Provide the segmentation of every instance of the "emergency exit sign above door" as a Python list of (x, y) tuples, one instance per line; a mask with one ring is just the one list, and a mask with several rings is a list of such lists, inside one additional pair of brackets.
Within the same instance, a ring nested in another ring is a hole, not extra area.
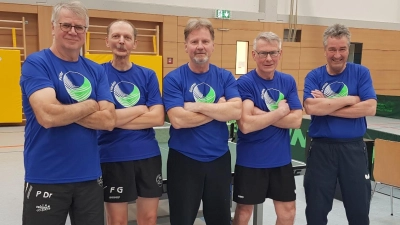
[(215, 18), (222, 19), (231, 19), (231, 12), (232, 11), (228, 10), (217, 9), (215, 12)]

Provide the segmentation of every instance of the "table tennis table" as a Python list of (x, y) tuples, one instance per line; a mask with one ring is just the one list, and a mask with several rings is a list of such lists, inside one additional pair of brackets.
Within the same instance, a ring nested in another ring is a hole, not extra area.
[[(168, 148), (169, 130), (170, 124), (166, 123), (163, 125), (165, 126), (155, 127), (156, 138), (158, 142), (160, 148), (162, 159), (162, 167), (163, 185), (163, 189), (166, 194), (167, 188), (167, 177), (166, 172), (167, 162), (169, 147)], [(259, 204), (255, 205), (253, 215), (253, 225), (263, 225), (263, 204)], [(304, 175), (306, 168), (306, 163), (292, 159), (293, 170), (294, 176)], [(234, 176), (234, 169), (236, 161), (236, 143), (228, 141), (228, 145), (230, 150), (231, 156), (231, 162), (232, 176)]]

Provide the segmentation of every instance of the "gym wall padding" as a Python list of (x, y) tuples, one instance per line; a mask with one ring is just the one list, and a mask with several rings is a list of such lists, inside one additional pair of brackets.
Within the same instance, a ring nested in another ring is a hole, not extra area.
[[(161, 94), (162, 92), (162, 80), (163, 76), (162, 71), (162, 56), (148, 55), (131, 55), (129, 60), (135, 64), (154, 70), (156, 74), (158, 79)], [(113, 59), (113, 55), (111, 54), (91, 54), (85, 53), (85, 57), (91, 60), (100, 64), (103, 63), (111, 61)]]
[(20, 77), (21, 73), (21, 59), (19, 50), (8, 50), (0, 49), (0, 114), (0, 123), (22, 123), (22, 103), (21, 90), (19, 84)]

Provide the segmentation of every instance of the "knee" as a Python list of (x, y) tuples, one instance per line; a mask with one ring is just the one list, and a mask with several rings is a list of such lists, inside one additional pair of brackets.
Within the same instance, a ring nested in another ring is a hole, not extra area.
[(242, 221), (248, 221), (250, 218), (252, 214), (253, 210), (253, 205), (247, 205), (237, 204), (235, 212), (235, 217), (234, 215), (235, 220)]
[(147, 212), (139, 216), (138, 217), (138, 224), (142, 225), (156, 225), (157, 221), (157, 212)]
[(285, 209), (278, 212), (277, 210), (277, 221), (281, 222), (277, 224), (293, 224), (295, 217), (296, 211), (296, 207), (294, 206), (288, 206), (284, 208)]

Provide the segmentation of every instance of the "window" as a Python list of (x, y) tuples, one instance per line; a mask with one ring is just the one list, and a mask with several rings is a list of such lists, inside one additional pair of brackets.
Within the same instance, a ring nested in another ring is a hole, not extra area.
[(242, 75), (247, 73), (248, 71), (248, 59), (249, 43), (246, 41), (237, 41), (236, 60), (236, 74), (238, 75)]

